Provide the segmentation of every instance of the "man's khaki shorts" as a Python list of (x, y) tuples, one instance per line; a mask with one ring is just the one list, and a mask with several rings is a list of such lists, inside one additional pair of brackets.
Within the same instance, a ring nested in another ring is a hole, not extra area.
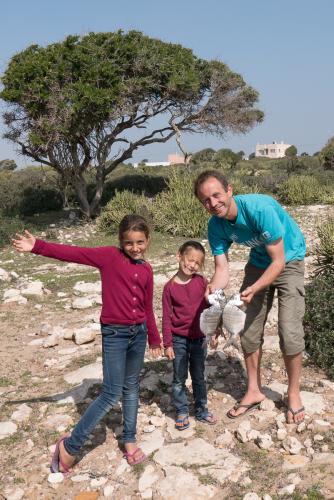
[[(304, 266), (304, 261), (300, 261), (295, 260), (287, 263), (284, 269), (277, 279), (267, 288), (257, 293), (247, 307), (245, 326), (243, 334), (241, 336), (241, 344), (244, 352), (248, 354), (257, 351), (263, 343), (264, 329), (268, 314), (272, 306), (275, 290), (277, 290), (278, 296), (278, 332), (280, 340), (280, 347), (283, 353), (287, 355), (294, 355), (303, 351), (305, 347), (303, 325), (302, 323), (305, 309)], [(245, 277), (240, 291), (255, 283), (265, 270), (248, 263), (245, 268)]]

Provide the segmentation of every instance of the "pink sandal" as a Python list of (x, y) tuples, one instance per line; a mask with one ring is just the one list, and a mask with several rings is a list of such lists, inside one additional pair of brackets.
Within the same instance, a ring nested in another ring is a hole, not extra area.
[[(131, 453), (125, 451), (123, 455), (124, 459), (125, 457), (127, 461), (130, 466), (136, 465), (140, 463), (141, 463), (147, 459), (147, 457), (143, 451), (138, 447)], [(129, 457), (130, 459), (139, 451), (141, 451), (142, 455), (141, 457), (136, 460), (134, 459), (133, 461), (129, 462)]]
[[(72, 469), (70, 468), (65, 464), (63, 462), (60, 456), (60, 443), (64, 441), (68, 436), (63, 436), (57, 441), (55, 450), (53, 454), (51, 463), (50, 468), (51, 472), (54, 473), (62, 472), (65, 475), (67, 475), (72, 472)], [(60, 471), (59, 466), (61, 466), (63, 470), (64, 471)]]

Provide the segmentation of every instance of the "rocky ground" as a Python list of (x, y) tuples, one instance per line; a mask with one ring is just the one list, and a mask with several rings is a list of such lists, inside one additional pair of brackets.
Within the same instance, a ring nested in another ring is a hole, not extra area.
[[(285, 424), (283, 403), (287, 380), (278, 346), (277, 333), (277, 307), (275, 303), (268, 321), (264, 347), (263, 380), (267, 397), (258, 411), (233, 421), (226, 418), (226, 412), (243, 393), (246, 385), (244, 366), (240, 352), (233, 347), (223, 350), (223, 338), (217, 352), (209, 351), (207, 362), (208, 391), (210, 408), (218, 418), (217, 426), (208, 426), (191, 419), (191, 427), (181, 433), (174, 428), (173, 410), (170, 404), (172, 365), (164, 358), (154, 361), (146, 360), (142, 371), (140, 408), (138, 422), (138, 442), (149, 458), (147, 462), (131, 468), (122, 457), (117, 438), (121, 432), (121, 409), (117, 408), (106, 417), (91, 436), (72, 475), (67, 479), (61, 474), (50, 474), (49, 466), (56, 439), (65, 432), (69, 431), (99, 390), (101, 382), (101, 338), (99, 332), (100, 287), (98, 273), (93, 269), (83, 266), (62, 263), (27, 254), (17, 254), (9, 246), (0, 252), (1, 345), (0, 350), (1, 373), (0, 380), (0, 497), (10, 500), (29, 499), (172, 499), (273, 499), (278, 498), (307, 499), (334, 498), (334, 384), (305, 357), (302, 382), (302, 394), (307, 413), (305, 422), (297, 426)], [(181, 239), (157, 236), (153, 243), (150, 259), (155, 273), (155, 309), (159, 323), (161, 318), (161, 294), (164, 283), (176, 271), (175, 255)], [(40, 236), (63, 242), (86, 245), (110, 244), (92, 225), (81, 226), (73, 220), (49, 226)], [(299, 207), (293, 213), (306, 234), (309, 251), (306, 261), (308, 274), (312, 271), (312, 252), (316, 243), (316, 223), (333, 211), (333, 207)], [(231, 252), (232, 277), (229, 292), (238, 291), (247, 254), (244, 249), (236, 248)], [(212, 272), (212, 260), (209, 256), (206, 267), (207, 276)], [(187, 384), (191, 400), (191, 380)]]

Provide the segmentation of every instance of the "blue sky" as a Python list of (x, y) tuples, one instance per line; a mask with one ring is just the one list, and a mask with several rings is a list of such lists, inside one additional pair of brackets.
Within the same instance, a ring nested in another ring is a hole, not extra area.
[[(189, 136), (184, 139), (189, 151), (196, 151), (205, 147), (229, 147), (236, 151), (243, 150), (248, 154), (254, 151), (256, 142), (284, 141), (297, 146), (299, 153), (305, 151), (311, 154), (320, 149), (334, 133), (334, 99), (333, 93), (334, 71), (333, 57), (334, 39), (333, 21), (334, 17), (334, 0), (204, 0), (170, 0), (166, 1), (140, 0), (56, 0), (17, 0), (13, 2), (4, 2), (1, 8), (0, 57), (0, 73), (4, 71), (12, 55), (33, 43), (42, 45), (61, 40), (70, 34), (84, 34), (90, 31), (107, 31), (137, 29), (148, 35), (190, 47), (198, 57), (209, 59), (220, 59), (233, 70), (242, 74), (245, 80), (260, 92), (259, 106), (266, 114), (264, 122), (245, 135), (226, 136), (224, 140), (209, 136)], [(165, 160), (168, 153), (178, 151), (174, 139), (163, 145), (152, 145), (136, 153), (134, 161), (147, 158), (152, 161)], [(21, 165), (31, 164), (30, 160), (18, 156), (12, 146), (0, 138), (0, 159), (13, 158)], [(1, 136), (4, 129), (2, 122), (0, 128)]]

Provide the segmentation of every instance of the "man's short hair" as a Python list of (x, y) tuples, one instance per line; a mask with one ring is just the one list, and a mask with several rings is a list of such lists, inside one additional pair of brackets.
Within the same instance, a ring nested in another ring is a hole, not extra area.
[(223, 173), (219, 170), (213, 169), (211, 170), (206, 170), (199, 174), (194, 183), (194, 193), (197, 198), (199, 198), (198, 193), (200, 186), (210, 178), (213, 177), (219, 181), (223, 187), (226, 192), (228, 189), (229, 183), (227, 179)]

